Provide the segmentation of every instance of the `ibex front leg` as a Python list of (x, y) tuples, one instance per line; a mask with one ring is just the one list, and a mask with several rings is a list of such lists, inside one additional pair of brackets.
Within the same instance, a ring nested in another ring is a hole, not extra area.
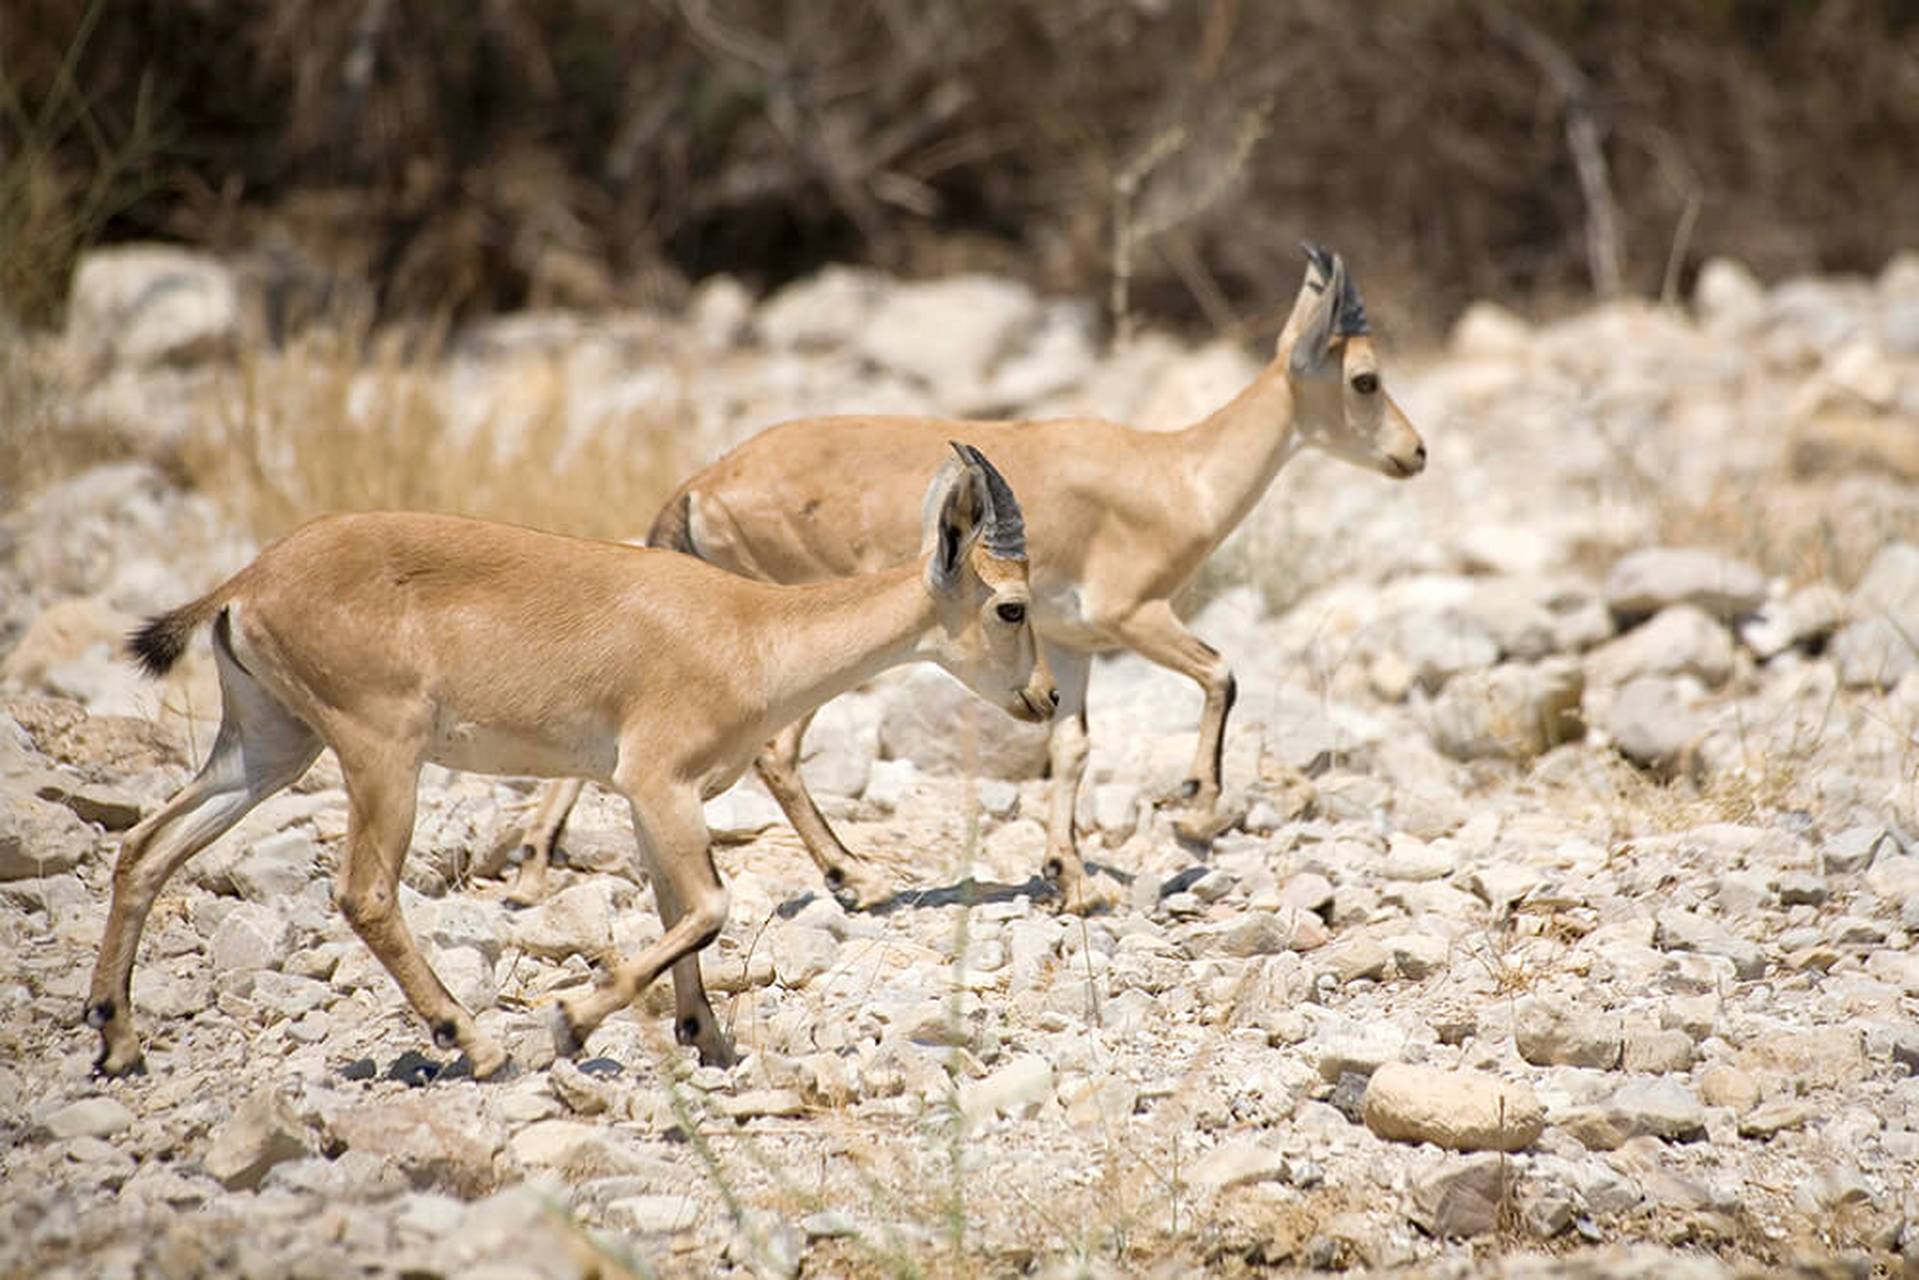
[(804, 783), (799, 766), (803, 736), (812, 719), (811, 713), (780, 731), (755, 758), (755, 770), (790, 823), (836, 899), (847, 910), (867, 909), (889, 898), (893, 888), (866, 859), (850, 853), (818, 809)]
[[(671, 967), (675, 999), (675, 1036), (679, 1043), (696, 1047), (703, 1065), (729, 1067), (736, 1060), (732, 1045), (719, 1025), (704, 986), (698, 950), (675, 961)], [(663, 925), (668, 931), (684, 917), (685, 911), (670, 878), (660, 874), (656, 866), (650, 873), (654, 884), (658, 909)]]
[(1205, 843), (1236, 823), (1238, 816), (1219, 811), (1224, 737), (1227, 719), (1236, 698), (1236, 681), (1224, 657), (1189, 631), (1165, 601), (1154, 601), (1131, 616), (1117, 631), (1122, 642), (1151, 661), (1190, 678), (1200, 685), (1205, 697), (1193, 763), (1178, 793), (1190, 806), (1174, 825), (1180, 836)]
[(676, 970), (676, 1014), (682, 1026), (689, 1017), (700, 1026), (693, 1036), (704, 1062), (731, 1061), (731, 1050), (713, 1017), (696, 969), (699, 951), (717, 937), (727, 918), (728, 895), (711, 860), (708, 835), (698, 794), (689, 787), (639, 789), (622, 780), (621, 785), (633, 806), (640, 847), (650, 850), (656, 896), (666, 928), (662, 938), (615, 967), (605, 984), (579, 996), (560, 1001), (552, 1024), (557, 1051), (567, 1054), (577, 1053), (593, 1030), (609, 1015), (631, 1004), (663, 971)]
[(1049, 742), (1049, 761), (1052, 779), (1047, 848), (1041, 873), (1058, 888), (1062, 911), (1084, 915), (1095, 905), (1088, 893), (1083, 859), (1078, 848), (1075, 825), (1077, 799), (1088, 755), (1086, 697), (1090, 671), (1090, 656), (1047, 645), (1046, 656), (1060, 695)]

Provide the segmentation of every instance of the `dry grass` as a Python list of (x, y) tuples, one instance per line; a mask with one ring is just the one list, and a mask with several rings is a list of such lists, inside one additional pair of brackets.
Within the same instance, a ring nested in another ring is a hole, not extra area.
[[(852, 1104), (812, 1097), (803, 1125), (741, 1126), (709, 1112), (689, 1080), (690, 1060), (655, 1020), (646, 1024), (655, 1072), (700, 1172), (738, 1234), (734, 1254), (757, 1267), (779, 1252), (774, 1223), (796, 1224), (808, 1214), (838, 1210), (852, 1220), (854, 1234), (812, 1242), (805, 1270), (844, 1276), (954, 1278), (1000, 1275), (1190, 1274), (1194, 1256), (1208, 1255), (1229, 1274), (1251, 1269), (1245, 1262), (1282, 1239), (1284, 1256), (1294, 1256), (1337, 1209), (1350, 1208), (1333, 1188), (1315, 1191), (1297, 1204), (1267, 1206), (1243, 1197), (1219, 1204), (1194, 1191), (1184, 1176), (1197, 1151), (1183, 1086), (1144, 1115), (1109, 1115), (1085, 1144), (1072, 1172), (1030, 1179), (1007, 1167), (1005, 1143), (1025, 1141), (994, 1128), (981, 1132), (959, 1107), (959, 1087), (981, 1068), (964, 1047), (945, 1051), (941, 1083), (908, 1087), (920, 1105), (886, 1116), (862, 1115)], [(963, 892), (951, 922), (946, 1038), (958, 1046), (975, 1040), (960, 1003), (976, 920)], [(979, 854), (977, 806), (968, 802), (971, 813), (943, 873), (963, 885)], [(1214, 1063), (1213, 1049), (1201, 1049), (1188, 1062), (1186, 1082), (1202, 1085)], [(778, 1052), (733, 1022), (740, 1048)], [(1239, 1225), (1249, 1213), (1260, 1221), (1253, 1229)]]
[(1667, 780), (1642, 771), (1622, 759), (1607, 761), (1607, 773), (1613, 785), (1612, 835), (1615, 842), (1628, 842), (1636, 836), (1681, 832), (1716, 823), (1761, 826), (1776, 822), (1781, 814), (1808, 804), (1803, 761), (1796, 755), (1759, 756), (1741, 768), (1720, 772), (1681, 773)]
[[(1658, 545), (1712, 549), (1743, 560), (1796, 586), (1825, 581), (1845, 588), (1859, 579), (1873, 555), (1888, 542), (1919, 540), (1919, 505), (1896, 477), (1878, 474), (1872, 466), (1807, 475), (1794, 466), (1791, 454), (1782, 454), (1773, 466), (1757, 471), (1723, 471), (1703, 494), (1684, 494), (1670, 476), (1643, 458), (1633, 442), (1600, 428), (1615, 464), (1613, 479), (1622, 495), (1651, 514), (1650, 540)], [(1625, 547), (1587, 544), (1574, 557), (1580, 566), (1601, 576)]]
[(69, 388), (49, 347), (6, 330), (0, 322), (0, 437), (0, 513), (18, 506), (36, 490), (83, 467), (111, 457), (123, 447), (113, 433), (87, 429), (85, 425), (70, 421), (62, 406), (69, 404)]
[(329, 511), (403, 509), (465, 514), (585, 536), (628, 538), (639, 537), (690, 461), (690, 445), (671, 405), (649, 415), (611, 415), (580, 427), (569, 380), (558, 363), (532, 360), (510, 366), (495, 402), (477, 421), (461, 419), (452, 408), (440, 336), (374, 330), (349, 322), (315, 329), (281, 352), (248, 350), (218, 385), (205, 433), (182, 448), (182, 466), (193, 483), (219, 499), (260, 539), (277, 536), (307, 518)]
[(1713, 548), (1742, 558), (1769, 573), (1799, 585), (1820, 582), (1849, 585), (1859, 580), (1873, 554), (1887, 542), (1919, 538), (1919, 521), (1911, 507), (1894, 500), (1845, 503), (1829, 492), (1827, 484), (1802, 482), (1785, 473), (1758, 477), (1723, 476), (1703, 500), (1685, 503), (1662, 489), (1656, 504), (1658, 539), (1663, 545)]

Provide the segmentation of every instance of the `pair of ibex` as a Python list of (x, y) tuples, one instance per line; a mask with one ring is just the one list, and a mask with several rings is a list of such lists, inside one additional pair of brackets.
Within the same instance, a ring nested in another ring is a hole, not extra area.
[[(1383, 389), (1362, 304), (1339, 257), (1309, 246), (1307, 275), (1269, 366), (1232, 402), (1181, 433), (1146, 433), (1102, 421), (986, 422), (856, 416), (786, 423), (754, 438), (683, 484), (656, 520), (649, 550), (437, 515), (372, 514), (325, 517), (295, 530), (205, 597), (149, 622), (131, 641), (148, 672), (165, 673), (197, 627), (210, 622), (222, 697), (222, 725), (200, 774), (125, 837), (85, 1016), (104, 1041), (97, 1069), (120, 1076), (143, 1062), (130, 1011), (131, 974), (143, 925), (159, 889), (186, 860), (304, 772), (325, 745), (337, 752), (350, 809), (336, 889), (339, 906), (444, 1047), (464, 1049), (476, 1078), (494, 1074), (506, 1057), (432, 972), (397, 907), (422, 765), (598, 781), (628, 798), (665, 934), (615, 968), (608, 983), (556, 1006), (555, 1037), (566, 1052), (668, 969), (674, 977), (677, 1037), (713, 1064), (733, 1056), (703, 989), (698, 954), (724, 927), (729, 898), (712, 861), (701, 806), (755, 763), (837, 895), (858, 907), (884, 894), (876, 874), (840, 844), (803, 789), (797, 767), (801, 733), (820, 704), (896, 663), (930, 659), (1019, 718), (1052, 721), (1053, 790), (1046, 867), (1070, 910), (1087, 904), (1072, 815), (1086, 756), (1085, 696), (1091, 655), (1127, 647), (1200, 683), (1206, 702), (1187, 794), (1201, 820), (1219, 801), (1221, 740), (1236, 685), (1225, 661), (1178, 620), (1171, 599), (1255, 504), (1286, 460), (1308, 446), (1396, 478), (1418, 474), (1426, 458), (1419, 436)], [(544, 804), (519, 890), (534, 891), (572, 790)], [(938, 467), (916, 520), (911, 497)]]

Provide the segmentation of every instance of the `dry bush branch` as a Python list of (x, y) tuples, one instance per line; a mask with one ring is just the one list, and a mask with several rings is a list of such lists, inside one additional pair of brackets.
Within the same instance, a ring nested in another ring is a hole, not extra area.
[[(323, 271), (372, 283), (385, 314), (476, 313), (538, 301), (673, 303), (686, 279), (725, 270), (768, 288), (832, 260), (859, 258), (907, 270), (1014, 264), (1042, 287), (1092, 293), (1111, 282), (1115, 177), (1175, 129), (1188, 141), (1136, 191), (1134, 245), (1175, 224), (1191, 245), (1132, 263), (1129, 307), (1186, 320), (1271, 313), (1289, 293), (1301, 236), (1332, 240), (1373, 279), (1418, 281), (1393, 323), (1441, 322), (1468, 299), (1681, 289), (1702, 257), (1731, 253), (1768, 276), (1810, 269), (1876, 269), (1896, 248), (1919, 242), (1919, 207), (1903, 197), (1919, 135), (1919, 15), (1869, 0), (1810, 0), (1803, 4), (1528, 6), (1469, 0), (1375, 10), (1331, 3), (1149, 5), (1043, 0), (959, 9), (936, 0), (829, 0), (794, 8), (724, 0), (471, 6), (451, 0), (333, 6), (301, 0), (264, 9), (131, 3), (104, 8), (90, 34), (60, 0), (22, 0), (9, 14), (4, 81), (16, 102), (84, 101), (99, 130), (73, 126), (54, 139), (41, 172), (81, 191), (114, 168), (94, 145), (160, 119), (181, 145), (160, 155), (168, 174), (125, 209), (104, 204), (110, 236), (226, 236), (225, 248), (286, 236)], [(191, 216), (213, 191), (233, 202), (218, 219)]]

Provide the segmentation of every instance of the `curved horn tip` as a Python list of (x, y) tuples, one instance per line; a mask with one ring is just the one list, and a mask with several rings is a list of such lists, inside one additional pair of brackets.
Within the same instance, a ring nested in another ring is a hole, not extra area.
[(1310, 266), (1305, 284), (1316, 292), (1322, 291), (1325, 285), (1331, 282), (1337, 271), (1339, 256), (1316, 242), (1304, 240), (1299, 242)]
[(1023, 514), (1009, 483), (989, 459), (977, 449), (967, 446), (984, 482), (989, 505), (988, 526), (985, 539), (987, 548), (994, 555), (1009, 559), (1024, 560), (1026, 555)]

